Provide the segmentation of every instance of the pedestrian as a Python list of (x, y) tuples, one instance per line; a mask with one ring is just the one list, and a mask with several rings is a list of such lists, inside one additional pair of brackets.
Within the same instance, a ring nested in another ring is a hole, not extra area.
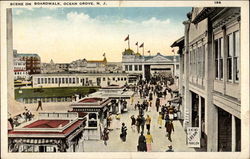
[(126, 140), (127, 131), (127, 127), (126, 127), (125, 123), (122, 123), (122, 125), (120, 137), (123, 142), (127, 141)]
[(140, 115), (138, 115), (136, 121), (137, 131), (139, 135), (140, 132), (140, 128), (142, 121), (142, 119)]
[(107, 141), (109, 138), (108, 134), (109, 136), (109, 132), (108, 128), (104, 128), (103, 134), (103, 138), (102, 136), (104, 142), (105, 143), (103, 144), (107, 146)]
[(146, 139), (144, 135), (143, 136), (143, 132), (142, 131), (140, 137), (139, 135), (137, 150), (141, 152), (146, 152), (147, 150), (146, 143)]
[(144, 116), (141, 116), (141, 131), (144, 132), (144, 129), (146, 120)]
[(118, 129), (119, 129), (121, 124), (120, 123), (120, 115), (117, 113), (115, 117), (116, 121), (115, 122), (115, 128)]
[(143, 105), (142, 103), (139, 107), (139, 115), (142, 116), (144, 115)]
[(110, 128), (112, 120), (111, 114), (110, 113), (107, 119), (107, 128)]
[(171, 136), (172, 130), (174, 133), (174, 128), (172, 120), (171, 119), (168, 123), (167, 121), (166, 128), (167, 133), (168, 137), (168, 139), (171, 143), (172, 141)]
[[(167, 114), (166, 112), (165, 119), (165, 129), (167, 127), (167, 123), (170, 121), (169, 116), (168, 112)], [(166, 135), (167, 137), (167, 134)]]
[(174, 152), (172, 148), (172, 145), (169, 145), (168, 147), (169, 149), (165, 151), (168, 152)]
[(131, 99), (131, 105), (133, 105), (134, 101), (134, 96), (132, 96)]
[(148, 115), (147, 114), (146, 123), (146, 127), (149, 133), (150, 129), (151, 117)]
[(137, 104), (135, 104), (134, 108), (136, 111), (137, 107), (139, 110), (139, 104), (140, 106), (139, 100)]
[(37, 112), (40, 107), (42, 111), (43, 110), (42, 105), (42, 101), (40, 99), (38, 102), (38, 106), (36, 110)]
[(146, 137), (145, 135), (146, 140), (147, 152), (151, 152), (151, 143), (153, 143), (153, 139), (152, 136), (148, 130)]
[(162, 126), (162, 116), (161, 112), (159, 112), (158, 121), (159, 128), (163, 127)]
[(155, 103), (157, 111), (158, 113), (159, 110), (160, 102), (160, 98), (158, 96), (156, 99), (156, 105)]
[(130, 118), (131, 118), (131, 127), (134, 133), (136, 125), (136, 120), (133, 114)]
[(164, 89), (163, 93), (164, 97), (164, 99), (166, 99), (167, 91), (167, 89)]

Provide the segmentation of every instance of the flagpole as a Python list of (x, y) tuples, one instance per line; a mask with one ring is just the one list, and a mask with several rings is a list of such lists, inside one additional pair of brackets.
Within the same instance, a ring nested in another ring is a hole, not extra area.
[(137, 43), (137, 54), (138, 52), (138, 47), (139, 47)]
[(144, 55), (144, 43), (143, 45), (143, 57)]
[(130, 39), (128, 39), (128, 49), (130, 49)]

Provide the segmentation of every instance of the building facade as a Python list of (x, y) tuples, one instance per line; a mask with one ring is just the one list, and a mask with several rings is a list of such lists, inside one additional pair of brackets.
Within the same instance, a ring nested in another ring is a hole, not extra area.
[(143, 56), (138, 53), (134, 53), (134, 51), (130, 49), (125, 49), (122, 56), (122, 63), (123, 71), (124, 71), (130, 74), (141, 74), (143, 79), (145, 79), (149, 80), (152, 75), (157, 74), (162, 74), (171, 75), (175, 77), (179, 76), (179, 57), (178, 55), (174, 56), (164, 56), (159, 53), (156, 54), (158, 55), (152, 56)]
[(180, 49), (180, 75), (179, 89), (183, 97), (184, 115), (184, 127), (199, 127), (201, 134), (201, 146), (204, 150), (213, 152), (220, 151), (241, 151), (241, 116), (240, 71), (240, 8), (228, 8), (230, 7), (213, 8), (207, 7), (209, 8), (193, 8), (192, 12), (188, 13), (188, 20), (183, 23), (185, 26), (184, 45), (180, 46), (176, 45), (172, 47), (178, 46)]
[(123, 86), (124, 85), (128, 83), (128, 74), (126, 73), (115, 73), (117, 74), (109, 73), (81, 73), (77, 74), (65, 73), (59, 74), (39, 74), (33, 75), (33, 87), (63, 87), (82, 86), (99, 86), (103, 87), (108, 86), (114, 84)]
[(20, 58), (16, 57), (15, 59), (14, 57), (14, 80), (28, 80), (30, 77), (28, 71), (26, 69), (26, 61)]
[(15, 50), (13, 51), (14, 57), (15, 57), (25, 61), (26, 63), (26, 70), (28, 71), (29, 75), (36, 74), (40, 74), (41, 72), (41, 60), (39, 55), (37, 54), (31, 54), (17, 53), (17, 50)]

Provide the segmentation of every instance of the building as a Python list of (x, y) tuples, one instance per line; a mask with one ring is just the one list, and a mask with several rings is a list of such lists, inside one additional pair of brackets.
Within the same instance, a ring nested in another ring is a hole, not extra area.
[(52, 74), (39, 74), (33, 75), (33, 87), (65, 87), (86, 86), (99, 86), (103, 87), (114, 84), (119, 85), (124, 85), (129, 82), (128, 81), (128, 74), (126, 73), (76, 73), (56, 73)]
[(71, 106), (73, 110), (71, 111), (81, 114), (86, 113), (86, 118), (87, 120), (85, 130), (83, 135), (85, 140), (100, 140), (101, 138), (101, 134), (103, 131), (104, 125), (109, 114), (109, 110), (111, 99), (102, 97), (85, 97), (75, 102), (70, 105)]
[(15, 50), (13, 51), (14, 57), (15, 57), (20, 59), (26, 61), (26, 70), (28, 71), (29, 75), (36, 74), (42, 73), (41, 72), (41, 60), (39, 55), (37, 54), (31, 54), (17, 53), (17, 50)]
[(90, 60), (82, 59), (81, 61), (81, 59), (74, 61), (70, 63), (69, 71), (78, 72), (93, 73), (97, 73), (106, 72), (106, 70), (107, 60), (105, 56), (103, 60)]
[(14, 80), (28, 80), (30, 77), (28, 71), (26, 69), (26, 61), (21, 58), (17, 57), (15, 58), (14, 59)]
[(56, 73), (65, 72), (69, 71), (69, 68), (70, 64), (68, 63), (53, 63), (55, 62), (51, 59), (50, 63), (42, 63), (41, 68), (41, 73)]
[(122, 63), (123, 71), (125, 71), (131, 75), (134, 74), (138, 74), (142, 75), (142, 78), (145, 79), (149, 80), (152, 75), (157, 74), (164, 74), (168, 75), (177, 76), (179, 75), (178, 70), (179, 72), (179, 57), (178, 55), (172, 56), (164, 56), (159, 53), (156, 54), (158, 55), (152, 56), (143, 56), (139, 53), (134, 53), (134, 51), (130, 49), (125, 49), (125, 50), (122, 54)]
[(201, 148), (206, 151), (210, 151), (214, 152), (219, 151), (241, 151), (241, 108), (240, 87), (241, 83), (240, 74), (240, 27), (241, 23), (240, 16), (240, 8), (221, 7), (217, 8), (210, 7), (206, 8), (193, 8), (191, 12), (187, 14), (188, 20), (182, 23), (185, 25), (185, 33), (184, 37), (176, 41), (171, 47), (179, 47), (180, 61), (180, 77), (179, 88), (183, 97), (184, 115), (184, 127), (199, 127), (201, 134)]
[(89, 94), (89, 97), (101, 97), (110, 98), (112, 101), (113, 102), (117, 104), (113, 104), (111, 108), (110, 107), (110, 112), (112, 112), (114, 114), (121, 114), (121, 113), (126, 111), (127, 109), (122, 103), (122, 101), (131, 100), (129, 99), (134, 98), (134, 91), (128, 90), (123, 86), (114, 85), (110, 85), (110, 86), (100, 88), (99, 90), (93, 93)]
[(78, 113), (72, 112), (67, 113), (39, 113), (38, 119), (25, 123), (9, 131), (8, 132), (9, 152), (50, 152), (48, 153), (55, 152), (77, 152), (82, 151), (83, 145), (83, 140), (81, 140), (85, 125), (86, 125), (86, 119), (78, 119)]

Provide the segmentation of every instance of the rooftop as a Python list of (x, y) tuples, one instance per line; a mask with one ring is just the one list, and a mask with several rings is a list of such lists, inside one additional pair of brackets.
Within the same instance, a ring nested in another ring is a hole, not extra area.
[(81, 100), (80, 99), (79, 103), (93, 103), (100, 102), (104, 99), (102, 98), (85, 98)]
[(69, 120), (38, 120), (28, 125), (24, 126), (26, 128), (55, 128), (62, 127), (69, 123)]

